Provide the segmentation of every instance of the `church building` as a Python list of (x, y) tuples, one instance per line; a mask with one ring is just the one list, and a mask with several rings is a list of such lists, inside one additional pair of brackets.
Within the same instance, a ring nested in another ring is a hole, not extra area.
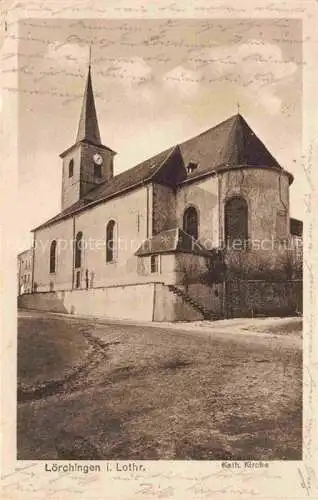
[[(24, 297), (26, 307), (77, 314), (152, 321), (171, 321), (226, 317), (230, 298), (226, 285), (226, 255), (236, 244), (239, 257), (257, 267), (260, 261), (273, 271), (282, 265), (278, 244), (290, 240), (289, 189), (294, 177), (281, 166), (251, 129), (241, 114), (237, 114), (200, 134), (168, 149), (117, 175), (113, 173), (116, 153), (109, 145), (103, 144), (100, 134), (89, 67), (76, 139), (74, 143), (60, 154), (62, 166), (61, 212), (34, 229), (32, 294)], [(271, 249), (261, 247), (264, 241), (271, 242)], [(258, 250), (251, 248), (251, 242), (260, 242)]]

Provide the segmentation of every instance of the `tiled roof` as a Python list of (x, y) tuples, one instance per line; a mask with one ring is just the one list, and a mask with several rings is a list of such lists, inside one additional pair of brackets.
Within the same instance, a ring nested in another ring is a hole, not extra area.
[(83, 208), (86, 204), (84, 199), (82, 199), (72, 205), (61, 212), (55, 216), (51, 218), (44, 223), (34, 229), (33, 230), (33, 231), (42, 227), (44, 227), (63, 219), (68, 216), (74, 213)]
[(150, 176), (156, 172), (161, 165), (169, 156), (175, 148), (173, 147), (141, 163), (134, 167), (115, 176), (109, 181), (102, 184), (86, 195), (85, 199), (80, 200), (69, 207), (57, 215), (36, 228), (35, 229), (46, 226), (63, 219), (68, 216), (87, 207), (91, 203), (97, 203), (101, 200), (109, 198), (135, 186), (146, 180)]
[(173, 229), (166, 230), (149, 238), (144, 241), (135, 254), (137, 256), (144, 256), (154, 254), (172, 252), (183, 252), (200, 254), (206, 256), (211, 255), (199, 242), (195, 240), (187, 233), (180, 228), (175, 228)]
[[(170, 148), (146, 160), (134, 167), (115, 176), (110, 180), (95, 188), (82, 200), (74, 204), (36, 229), (50, 224), (87, 207), (91, 204), (104, 200), (139, 185), (143, 182), (150, 181), (168, 161), (174, 151), (176, 158), (184, 172), (184, 176), (175, 177), (179, 183), (217, 172), (223, 169), (239, 166), (246, 166), (262, 168), (271, 168), (283, 170), (261, 141), (256, 136), (242, 116), (237, 114), (197, 136)], [(186, 173), (185, 168), (191, 162), (198, 166), (191, 172)]]
[(176, 148), (172, 147), (143, 162), (134, 167), (115, 176), (109, 181), (102, 184), (86, 196), (87, 201), (97, 201), (106, 198), (127, 188), (132, 187), (142, 181), (146, 181), (147, 178), (152, 177), (173, 151)]
[(180, 144), (180, 149), (185, 165), (192, 161), (198, 162), (198, 168), (188, 175), (188, 177), (195, 177), (206, 172), (222, 170), (223, 167), (242, 165), (262, 167), (272, 167), (281, 169), (279, 164), (251, 129), (243, 117), (239, 113), (224, 121), (199, 135)]

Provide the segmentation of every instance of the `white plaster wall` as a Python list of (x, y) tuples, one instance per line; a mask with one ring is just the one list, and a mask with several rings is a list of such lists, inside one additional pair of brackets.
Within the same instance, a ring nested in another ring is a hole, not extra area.
[[(147, 236), (147, 199), (147, 187), (142, 187), (87, 210), (75, 216), (75, 235), (79, 231), (83, 232), (84, 246), (82, 260), (83, 281), (82, 286), (84, 286), (86, 268), (88, 270), (90, 282), (92, 277), (92, 287), (99, 287), (121, 283), (131, 283), (138, 282), (137, 263), (137, 258), (134, 254)], [(113, 262), (106, 262), (106, 227), (108, 222), (113, 219), (116, 223), (115, 236), (117, 242), (115, 252), (115, 258)]]
[[(73, 239), (80, 230), (83, 234), (83, 243), (81, 273), (81, 288), (86, 288), (86, 271), (88, 269), (89, 287), (100, 287), (118, 284), (123, 284), (141, 282), (148, 280), (139, 276), (137, 272), (137, 258), (134, 254), (151, 230), (152, 211), (151, 190), (146, 186), (103, 203), (35, 232), (35, 259), (34, 280), (37, 285), (37, 291), (47, 291), (53, 286), (54, 290), (67, 290), (72, 288), (73, 276)], [(116, 223), (116, 237), (117, 245), (114, 262), (106, 262), (106, 225), (113, 218)], [(50, 243), (55, 239), (59, 242), (57, 257), (56, 274), (49, 274)], [(147, 205), (148, 207), (148, 222), (147, 219)]]
[(177, 223), (179, 227), (183, 228), (183, 214), (187, 207), (193, 205), (199, 211), (199, 241), (210, 249), (218, 246), (219, 242), (218, 202), (218, 181), (216, 177), (210, 177), (210, 178), (194, 183), (186, 184), (179, 188), (177, 192), (176, 215)]
[[(34, 282), (37, 286), (37, 291), (49, 291), (51, 282), (55, 290), (66, 290), (71, 289), (72, 281), (73, 249), (73, 223), (72, 219), (67, 219), (45, 228), (35, 231), (35, 238), (34, 263)], [(50, 245), (53, 240), (57, 240), (56, 271), (53, 275), (49, 273), (50, 259)]]
[(107, 288), (84, 290), (62, 291), (31, 294), (19, 297), (19, 306), (23, 308), (74, 314), (79, 315), (101, 317), (119, 319), (129, 319), (141, 321), (152, 321), (153, 317), (154, 289), (154, 283), (143, 284), (143, 285), (111, 287)]

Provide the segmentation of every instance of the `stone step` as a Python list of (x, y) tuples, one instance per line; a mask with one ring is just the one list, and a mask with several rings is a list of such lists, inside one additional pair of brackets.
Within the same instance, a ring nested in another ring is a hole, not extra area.
[(203, 315), (204, 319), (213, 319), (214, 317), (213, 312), (209, 310), (204, 306), (203, 306), (197, 302), (187, 294), (177, 287), (173, 285), (168, 285), (168, 289), (174, 293), (175, 294), (181, 297), (187, 302), (193, 306), (196, 309)]

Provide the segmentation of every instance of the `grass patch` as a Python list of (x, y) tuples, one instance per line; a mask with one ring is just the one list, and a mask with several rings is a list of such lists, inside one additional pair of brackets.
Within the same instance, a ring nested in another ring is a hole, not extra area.
[(30, 329), (30, 322), (26, 319), (20, 319), (18, 326), (19, 331), (18, 344), (18, 380), (21, 385), (28, 386), (36, 386), (49, 381), (60, 380), (77, 366), (79, 366), (91, 349), (90, 345), (87, 339), (80, 331), (78, 325), (58, 318), (54, 320), (43, 318), (37, 318), (37, 320), (32, 322), (32, 326)]

